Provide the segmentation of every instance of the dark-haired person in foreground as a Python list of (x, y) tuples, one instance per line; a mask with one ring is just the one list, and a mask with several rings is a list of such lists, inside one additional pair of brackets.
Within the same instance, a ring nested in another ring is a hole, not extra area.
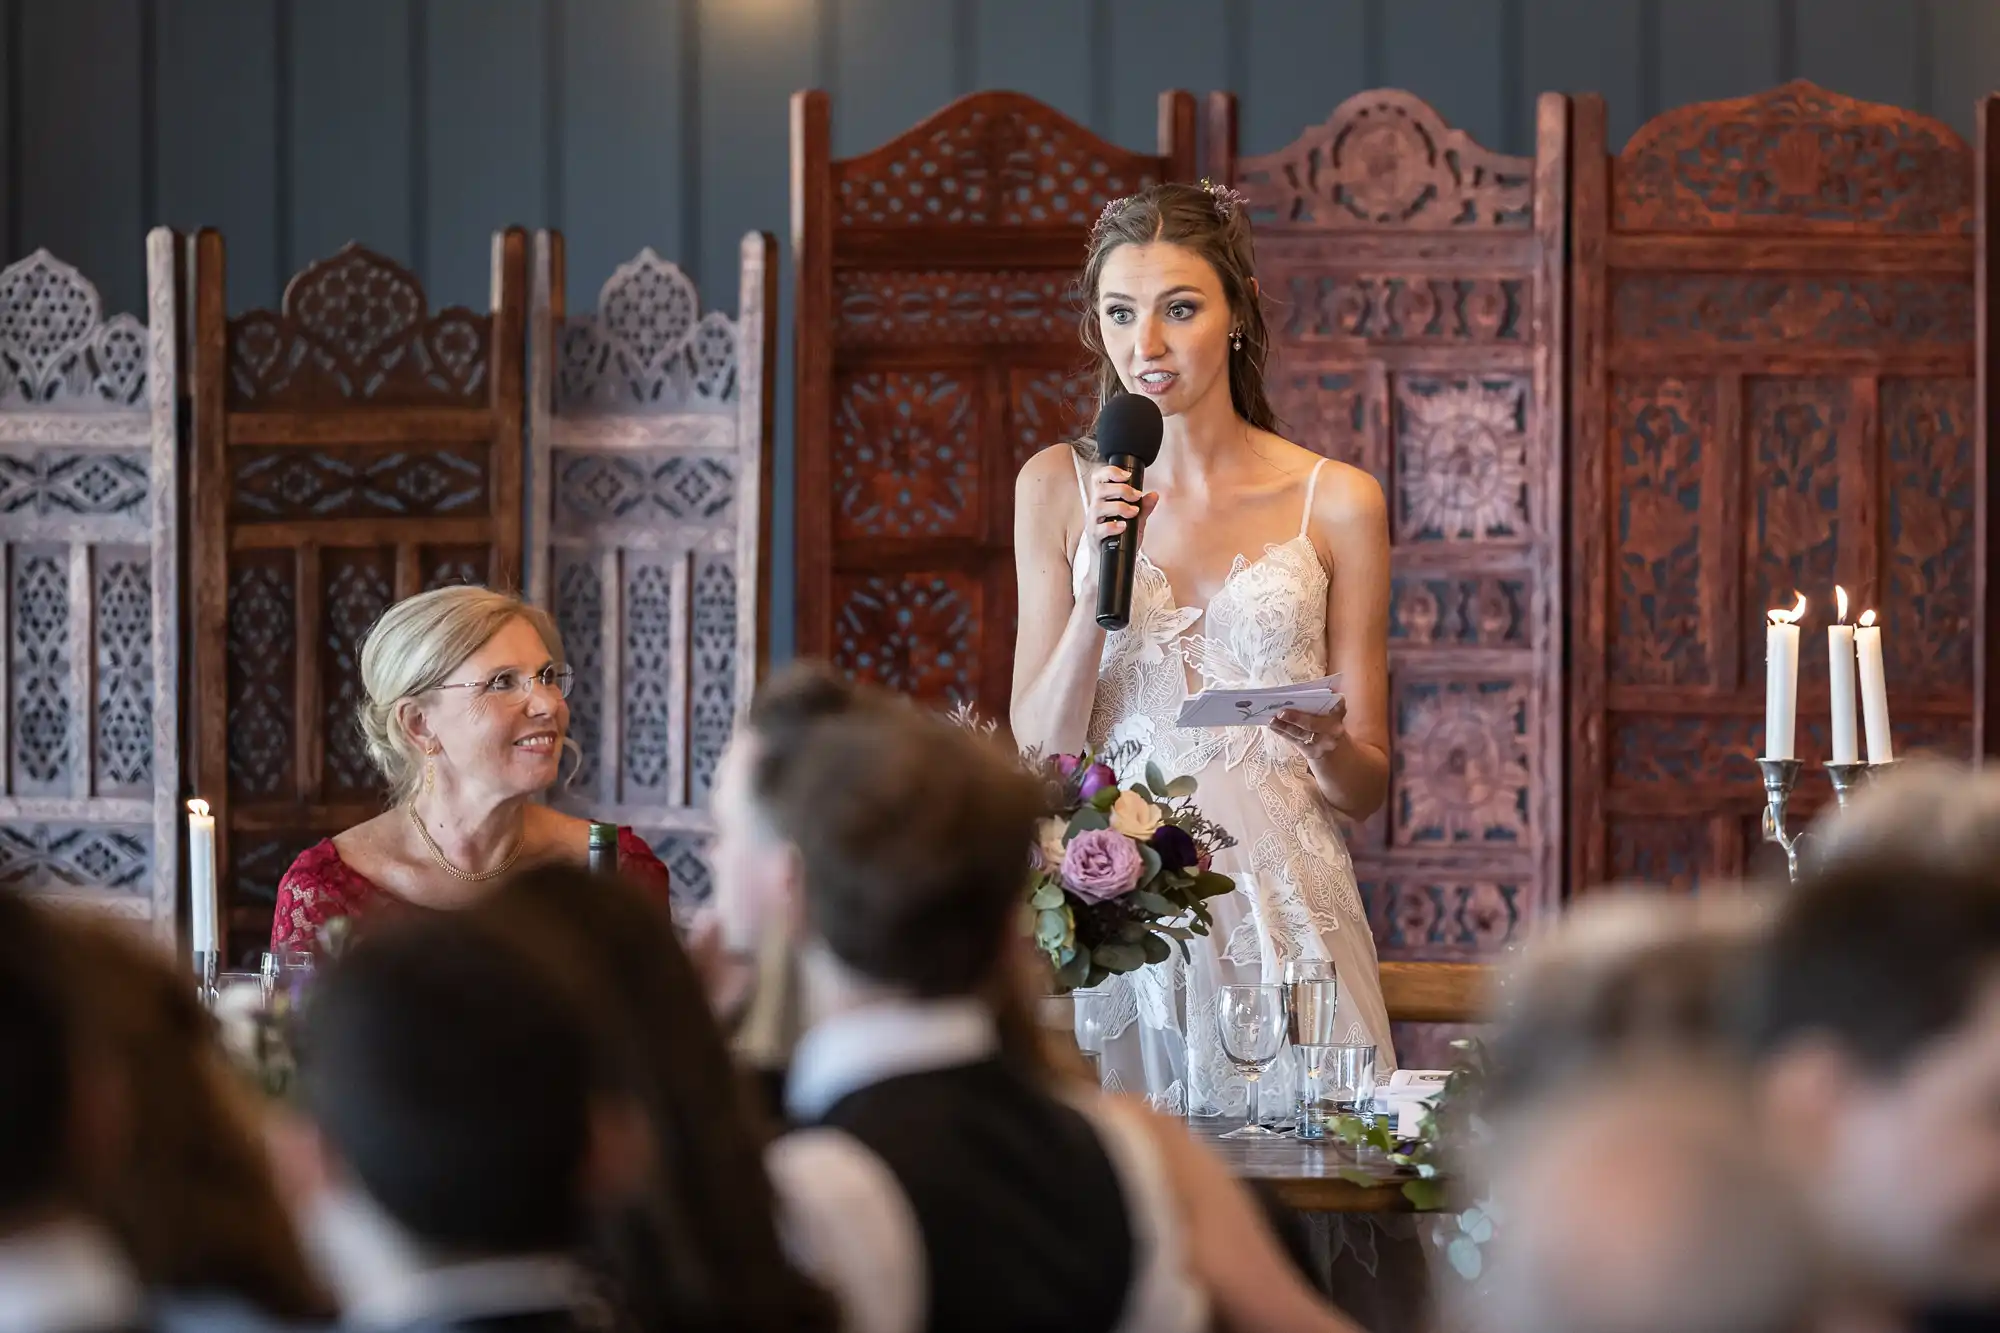
[(1177, 1125), (1059, 1073), (1036, 1042), (1027, 1006), (1025, 939), (1018, 933), (1022, 872), (1042, 794), (1000, 747), (888, 695), (800, 663), (763, 690), (725, 760), (717, 794), (716, 889), (725, 938), (741, 954), (776, 924), (797, 936), (805, 1033), (791, 1060), (784, 1101), (795, 1128), (769, 1157), (800, 1257), (837, 1292), (857, 1333), (915, 1330), (1171, 1330), (1205, 1327), (1210, 1305), (1231, 1327), (1342, 1331), (1352, 1327), (1316, 1298), (1286, 1263), (1247, 1193)]
[(322, 1254), (335, 1261), (346, 1325), (378, 1329), (474, 1329), (534, 1333), (605, 1327), (611, 1317), (575, 1256), (586, 1238), (590, 1217), (644, 1172), (646, 1153), (628, 1127), (636, 1117), (604, 1054), (595, 1013), (549, 972), (495, 934), (449, 914), (381, 924), (324, 976), (307, 1009), (301, 1071), (323, 1158), (327, 1198), (313, 1213)]
[(1845, 1284), (1831, 1296), (1828, 1328), (1886, 1330), (2000, 1327), (2000, 874), (1921, 868), (1900, 858), (1850, 861), (1806, 882), (1787, 903), (1754, 967), (1747, 1013), (1749, 1038), (1760, 1062), (1757, 1084), (1765, 1119), (1760, 1136), (1791, 1170)]
[(66, 1001), (57, 930), (39, 907), (0, 889), (0, 1333), (86, 1333), (145, 1327), (143, 1295), (134, 1271), (110, 1234), (89, 1220), (83, 1201), (96, 1174), (115, 1171), (122, 1156), (121, 1113), (107, 1062), (90, 1050)]

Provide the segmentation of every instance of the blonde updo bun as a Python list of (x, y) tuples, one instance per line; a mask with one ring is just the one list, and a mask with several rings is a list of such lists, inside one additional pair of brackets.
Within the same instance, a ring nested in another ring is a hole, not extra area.
[(530, 623), (558, 664), (565, 662), (560, 634), (548, 613), (511, 595), (472, 585), (453, 585), (407, 598), (389, 607), (369, 630), (361, 650), (360, 669), (364, 697), (356, 716), (370, 759), (388, 783), (393, 801), (400, 803), (413, 797), (421, 780), (423, 755), (397, 716), (401, 703), (451, 680), (453, 672), (516, 618)]

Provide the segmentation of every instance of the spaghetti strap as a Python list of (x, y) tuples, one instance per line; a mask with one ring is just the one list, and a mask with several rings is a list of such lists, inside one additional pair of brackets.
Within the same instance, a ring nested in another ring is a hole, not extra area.
[(1084, 513), (1087, 522), (1090, 509), (1090, 499), (1087, 480), (1082, 461), (1076, 450), (1072, 448), (1071, 453), (1073, 467), (1077, 480)]
[(1310, 475), (1301, 522), (1299, 536), (1306, 536), (1308, 532), (1318, 477), (1327, 460), (1322, 458), (1316, 464)]

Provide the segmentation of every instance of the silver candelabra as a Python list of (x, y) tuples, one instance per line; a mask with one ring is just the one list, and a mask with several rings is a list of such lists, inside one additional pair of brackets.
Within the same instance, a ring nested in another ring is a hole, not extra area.
[[(1790, 831), (1787, 824), (1787, 811), (1790, 797), (1802, 769), (1801, 760), (1760, 758), (1758, 762), (1767, 798), (1763, 826), (1765, 840), (1777, 844), (1786, 854), (1789, 880), (1796, 882), (1799, 876), (1799, 844), (1806, 830)], [(1838, 808), (1846, 808), (1852, 793), (1863, 784), (1887, 775), (1895, 766), (1893, 762), (1875, 763), (1854, 762), (1850, 763), (1828, 763), (1824, 765), (1835, 794)]]

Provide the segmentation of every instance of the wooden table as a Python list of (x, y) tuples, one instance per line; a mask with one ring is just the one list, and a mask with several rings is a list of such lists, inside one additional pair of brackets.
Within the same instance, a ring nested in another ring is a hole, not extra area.
[[(1378, 1150), (1355, 1150), (1333, 1139), (1310, 1143), (1290, 1136), (1274, 1139), (1230, 1140), (1220, 1136), (1242, 1125), (1237, 1117), (1202, 1117), (1188, 1120), (1189, 1132), (1218, 1155), (1235, 1176), (1264, 1183), (1288, 1207), (1305, 1212), (1376, 1213), (1416, 1211), (1401, 1192), (1401, 1185), (1415, 1175), (1388, 1162)], [(1338, 1172), (1358, 1170), (1367, 1174), (1368, 1183), (1347, 1179)]]

